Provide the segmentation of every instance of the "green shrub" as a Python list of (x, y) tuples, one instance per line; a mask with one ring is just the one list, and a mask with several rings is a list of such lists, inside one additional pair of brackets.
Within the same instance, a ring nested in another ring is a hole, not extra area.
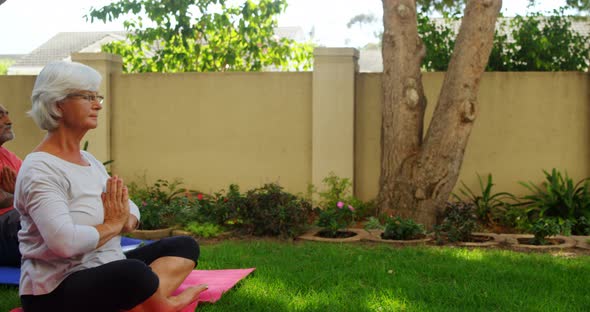
[(450, 242), (465, 241), (469, 241), (472, 233), (477, 225), (477, 218), (474, 212), (473, 204), (464, 202), (450, 202), (445, 209), (443, 222), (435, 228), (437, 237), (441, 237), (441, 231), (445, 234)]
[[(332, 173), (331, 173), (321, 181), (324, 187), (324, 191), (318, 193), (319, 197), (319, 201), (318, 205), (323, 209), (330, 207), (334, 207), (335, 204), (339, 202), (343, 202), (353, 207), (355, 211), (355, 215), (360, 218), (368, 217), (375, 214), (376, 206), (374, 201), (364, 202), (352, 195), (352, 183), (350, 179), (346, 178), (341, 178)], [(309, 192), (314, 193), (315, 191), (313, 186), (311, 186)]]
[(319, 216), (318, 220), (317, 225), (323, 228), (322, 233), (327, 237), (337, 237), (338, 232), (347, 228), (355, 221), (355, 208), (351, 205), (348, 204), (341, 201), (339, 201), (323, 209), (319, 209)]
[(540, 219), (536, 221), (532, 224), (531, 230), (534, 235), (533, 243), (537, 245), (547, 245), (546, 237), (557, 235), (561, 232), (562, 228), (557, 220), (549, 218), (545, 219)]
[(316, 213), (318, 216), (317, 225), (323, 228), (322, 234), (328, 237), (336, 237), (338, 232), (352, 225), (355, 221), (375, 214), (376, 206), (374, 201), (364, 202), (352, 195), (352, 183), (350, 179), (337, 177), (334, 173), (331, 173), (322, 180), (324, 191), (318, 193), (319, 197), (318, 206)]
[(383, 239), (402, 240), (406, 240), (418, 238), (419, 236), (424, 234), (424, 229), (423, 225), (415, 223), (411, 218), (404, 219), (399, 216), (394, 217), (396, 218), (388, 218), (385, 223), (384, 231), (382, 237)]
[(215, 193), (213, 197), (209, 196), (204, 196), (202, 199), (198, 200), (200, 205), (198, 221), (202, 223), (213, 223), (222, 226), (235, 226), (240, 223), (239, 214), (246, 206), (246, 199), (244, 195), (240, 193), (239, 186), (235, 184), (230, 184), (228, 191), (222, 191)]
[(139, 229), (146, 230), (150, 230), (171, 227), (188, 223), (191, 219), (195, 219), (198, 212), (198, 204), (185, 196), (186, 189), (178, 187), (183, 183), (179, 180), (176, 180), (171, 183), (166, 180), (159, 179), (151, 186), (140, 187), (137, 183), (129, 183), (129, 190), (130, 198), (138, 205), (141, 215), (141, 220)]
[[(538, 219), (547, 218), (556, 218), (563, 221), (568, 220), (575, 225), (583, 216), (586, 220), (590, 219), (590, 186), (588, 178), (583, 179), (575, 184), (572, 179), (568, 177), (567, 172), (563, 175), (554, 168), (551, 173), (544, 171), (545, 177), (545, 181), (539, 186), (531, 182), (527, 183), (519, 182), (532, 193), (523, 197), (524, 201), (520, 204), (526, 209), (530, 222), (534, 222)], [(576, 231), (586, 228), (582, 223), (579, 227), (574, 226), (574, 234), (583, 234)]]
[(311, 203), (290, 193), (284, 192), (282, 187), (274, 183), (264, 185), (264, 186), (247, 192), (245, 198), (245, 206), (237, 212), (238, 218), (243, 222), (239, 225), (240, 229), (250, 234), (262, 236), (264, 235), (286, 237), (294, 237), (301, 234), (309, 223), (312, 213), (312, 208)]
[(575, 220), (575, 221), (572, 228), (572, 234), (579, 235), (590, 235), (590, 220), (583, 216)]
[(364, 227), (365, 230), (373, 230), (377, 229), (381, 230), (385, 228), (384, 227), (381, 223), (379, 219), (375, 217), (369, 217)]
[(494, 185), (492, 181), (492, 175), (488, 174), (486, 182), (484, 183), (481, 176), (477, 174), (480, 188), (479, 194), (474, 193), (468, 186), (461, 182), (462, 187), (458, 191), (464, 196), (462, 198), (456, 194), (451, 194), (459, 201), (466, 200), (472, 204), (473, 204), (475, 214), (479, 222), (484, 225), (489, 225), (501, 219), (506, 213), (510, 205), (507, 201), (515, 198), (512, 194), (505, 192), (493, 193), (492, 188)]
[(210, 223), (206, 223), (190, 222), (184, 228), (185, 230), (198, 237), (207, 238), (215, 237), (222, 233), (223, 229), (219, 226), (215, 224)]
[(4, 59), (0, 59), (0, 75), (6, 75), (9, 67), (15, 62), (12, 60)]

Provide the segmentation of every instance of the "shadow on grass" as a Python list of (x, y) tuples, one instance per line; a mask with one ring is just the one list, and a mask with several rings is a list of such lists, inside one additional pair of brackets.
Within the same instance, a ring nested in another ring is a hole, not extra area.
[(9, 311), (12, 309), (20, 306), (20, 300), (18, 294), (18, 288), (14, 286), (0, 285), (0, 311)]

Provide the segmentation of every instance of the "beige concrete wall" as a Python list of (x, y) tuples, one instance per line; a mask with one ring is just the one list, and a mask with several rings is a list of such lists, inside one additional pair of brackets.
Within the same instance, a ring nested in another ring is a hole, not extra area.
[(186, 186), (206, 192), (215, 192), (227, 188), (230, 183), (238, 183), (244, 191), (271, 182), (278, 182), (291, 192), (304, 192), (311, 179), (311, 73), (185, 73), (181, 74), (155, 74), (113, 75), (112, 146), (113, 170), (127, 179), (137, 180), (144, 174), (149, 182), (159, 178), (182, 178)]
[(319, 192), (325, 191), (324, 178), (332, 174), (342, 178), (347, 178), (354, 182), (354, 161), (355, 93), (355, 82), (358, 69), (358, 50), (351, 48), (315, 48), (314, 53), (314, 60), (312, 110), (312, 182)]
[[(590, 76), (586, 73), (565, 72), (549, 73), (524, 72), (520, 73), (484, 73), (479, 94), (478, 115), (466, 151), (460, 177), (470, 188), (478, 190), (477, 173), (484, 176), (492, 172), (496, 191), (506, 191), (521, 195), (527, 192), (517, 181), (540, 182), (544, 177), (542, 170), (557, 168), (568, 173), (575, 181), (590, 175)], [(380, 129), (381, 125), (380, 106), (381, 74), (359, 74), (357, 84), (357, 114), (355, 168), (357, 195), (364, 199), (374, 198), (378, 191), (380, 156)], [(444, 73), (425, 73), (423, 80), (428, 103), (426, 119), (430, 120), (444, 76)]]
[[(182, 178), (188, 187), (214, 193), (236, 182), (245, 190), (276, 180), (290, 192), (304, 192), (312, 179), (312, 113), (313, 73), (187, 73), (182, 74), (162, 74), (112, 75), (109, 106), (111, 117), (111, 155), (114, 171), (128, 180), (139, 180), (144, 174), (148, 180)], [(481, 84), (479, 112), (467, 149), (460, 179), (473, 188), (477, 187), (476, 173), (492, 173), (498, 190), (521, 194), (526, 191), (517, 181), (540, 181), (543, 175), (541, 170), (555, 167), (567, 171), (576, 180), (590, 175), (590, 76), (586, 73), (485, 73)], [(371, 199), (377, 194), (380, 162), (381, 88), (381, 74), (357, 74), (355, 99), (354, 170), (356, 195), (364, 199)], [(0, 76), (0, 100), (10, 111), (17, 139), (5, 145), (22, 158), (37, 145), (44, 135), (25, 114), (30, 108), (30, 96), (35, 76)], [(431, 116), (443, 77), (443, 73), (425, 73), (424, 84), (429, 103), (427, 118)]]
[(13, 129), (15, 133), (15, 139), (3, 145), (20, 157), (23, 158), (35, 147), (39, 144), (45, 133), (38, 128), (31, 118), (25, 114), (31, 109), (31, 95), (36, 76), (0, 76), (0, 104), (3, 104), (9, 112), (10, 117), (13, 123)]

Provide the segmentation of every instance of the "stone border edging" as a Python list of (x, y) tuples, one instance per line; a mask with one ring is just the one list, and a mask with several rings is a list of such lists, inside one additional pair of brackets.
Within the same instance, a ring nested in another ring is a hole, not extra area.
[(470, 247), (485, 247), (494, 246), (500, 244), (501, 241), (498, 238), (498, 234), (492, 233), (474, 232), (470, 234), (472, 235), (470, 236), (484, 236), (489, 237), (492, 239), (491, 240), (483, 242), (458, 242), (455, 244), (459, 246)]
[(571, 248), (576, 246), (576, 240), (570, 237), (558, 235), (549, 237), (549, 238), (558, 239), (563, 241), (563, 243), (554, 245), (541, 245), (521, 244), (518, 240), (518, 238), (532, 238), (535, 236), (531, 234), (499, 234), (497, 235), (507, 243), (517, 247), (527, 248), (532, 249), (560, 249)]
[(573, 235), (570, 237), (576, 241), (576, 248), (587, 249), (589, 249), (590, 251), (590, 244), (587, 242), (590, 238), (590, 236), (575, 236)]
[(314, 228), (309, 231), (298, 237), (298, 239), (306, 240), (310, 241), (331, 242), (337, 243), (348, 242), (357, 242), (362, 240), (366, 235), (367, 231), (362, 229), (356, 229), (350, 228), (344, 230), (356, 233), (357, 235), (351, 237), (345, 238), (327, 238), (316, 236), (317, 233), (323, 229), (321, 228)]
[(363, 240), (375, 242), (381, 242), (385, 243), (392, 244), (411, 245), (424, 244), (430, 241), (432, 241), (432, 237), (428, 236), (422, 239), (408, 240), (397, 240), (385, 239), (381, 238), (381, 234), (385, 231), (381, 230), (364, 230), (368, 233), (363, 238)]

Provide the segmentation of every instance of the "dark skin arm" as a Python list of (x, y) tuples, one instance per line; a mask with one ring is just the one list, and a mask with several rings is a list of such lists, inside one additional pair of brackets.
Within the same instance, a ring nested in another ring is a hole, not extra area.
[(13, 194), (11, 194), (0, 189), (0, 209), (5, 208), (11, 207), (13, 204)]
[(16, 176), (16, 172), (10, 168), (5, 165), (0, 172), (0, 208), (7, 208), (13, 206), (13, 195), (15, 186)]
[(0, 172), (0, 189), (1, 189), (11, 194), (15, 194), (14, 193), (16, 178), (16, 172), (8, 166), (4, 166)]

